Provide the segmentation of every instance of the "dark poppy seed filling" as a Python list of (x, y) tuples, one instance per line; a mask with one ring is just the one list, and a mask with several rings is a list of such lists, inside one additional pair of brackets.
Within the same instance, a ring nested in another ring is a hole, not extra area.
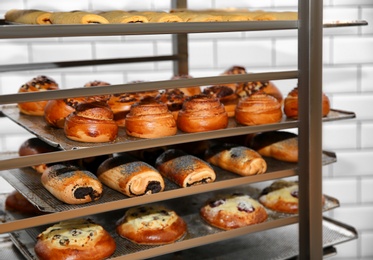
[(209, 177), (208, 178), (204, 178), (198, 181), (196, 181), (192, 183), (188, 183), (187, 185), (188, 187), (191, 186), (202, 184), (209, 183), (213, 180)]
[(79, 187), (81, 188), (77, 188), (74, 192), (74, 197), (77, 199), (84, 199), (87, 195), (91, 197), (92, 201), (93, 200), (99, 197), (99, 193), (98, 195), (96, 191), (94, 191), (92, 187)]
[(156, 181), (150, 181), (147, 186), (146, 190), (146, 194), (149, 191), (151, 191), (151, 193), (156, 193), (160, 192), (162, 188), (160, 184), (160, 182)]

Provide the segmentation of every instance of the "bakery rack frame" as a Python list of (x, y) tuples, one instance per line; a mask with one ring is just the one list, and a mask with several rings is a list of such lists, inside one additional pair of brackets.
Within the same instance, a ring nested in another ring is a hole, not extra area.
[[(298, 70), (290, 71), (197, 78), (177, 82), (177, 87), (261, 80), (276, 80), (298, 78), (299, 86), (299, 97), (302, 101), (299, 108), (299, 120), (254, 127), (242, 127), (195, 134), (182, 134), (170, 137), (111, 144), (104, 144), (91, 147), (31, 156), (6, 158), (1, 161), (0, 170), (32, 166), (38, 163), (62, 161), (99, 155), (193, 141), (295, 127), (299, 129), (299, 153), (298, 174), (300, 188), (299, 197), (300, 211), (298, 215), (245, 228), (221, 233), (217, 236), (209, 237), (208, 243), (204, 237), (162, 247), (153, 248), (150, 252), (145, 250), (136, 255), (139, 259), (185, 249), (261, 231), (297, 223), (299, 224), (299, 259), (322, 259), (323, 253), (322, 179), (322, 142), (321, 138), (322, 126), (321, 105), (322, 83), (322, 29), (326, 27), (365, 25), (365, 21), (340, 22), (333, 24), (323, 24), (322, 14), (323, 6), (322, 0), (298, 0), (299, 21), (272, 21), (197, 23), (104, 25), (60, 25), (44, 26), (22, 25), (6, 25), (3, 20), (0, 26), (0, 39), (94, 36), (125, 35), (172, 34), (173, 48), (173, 55), (152, 57), (68, 62), (42, 63), (0, 66), (0, 72), (57, 68), (75, 66), (84, 66), (119, 63), (169, 60), (174, 62), (174, 74), (188, 74), (188, 33), (197, 33), (270, 30), (298, 30)], [(0, 224), (0, 233), (10, 232), (72, 218), (97, 214), (140, 204), (182, 197), (191, 193), (197, 194), (213, 190), (223, 189), (228, 186), (223, 182), (209, 186), (205, 185), (156, 194), (119, 201), (115, 201), (41, 216), (14, 220)], [(9, 94), (0, 96), (0, 105), (6, 105), (21, 102), (53, 99), (77, 96), (107, 94), (171, 88), (175, 87), (175, 81), (158, 81), (145, 83), (111, 85), (107, 87), (85, 88), (22, 94)], [(286, 177), (297, 176), (297, 170), (289, 169), (247, 179), (247, 183), (251, 183)], [(172, 1), (173, 8), (187, 8), (187, 0)], [(229, 184), (239, 186), (242, 181)], [(117, 259), (129, 259), (124, 256)]]

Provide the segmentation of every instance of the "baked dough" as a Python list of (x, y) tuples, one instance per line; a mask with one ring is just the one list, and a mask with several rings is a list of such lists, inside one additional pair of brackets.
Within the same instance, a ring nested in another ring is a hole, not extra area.
[(184, 220), (174, 211), (159, 205), (155, 205), (153, 206), (139, 206), (127, 210), (122, 218), (118, 221), (116, 230), (119, 235), (137, 244), (152, 245), (159, 245), (172, 243), (183, 238), (187, 231), (187, 226)]
[(72, 12), (53, 12), (50, 17), (51, 23), (54, 24), (108, 24), (109, 22), (107, 19), (99, 15), (92, 13), (81, 11), (74, 11)]
[(5, 15), (5, 21), (13, 23), (30, 24), (51, 24), (50, 18), (51, 14), (51, 12), (44, 11), (35, 9), (24, 10), (20, 9), (12, 9), (8, 11), (7, 11)]
[(100, 15), (107, 19), (111, 24), (122, 23), (147, 23), (149, 22), (147, 18), (145, 16), (133, 14), (134, 13), (127, 12), (120, 10), (116, 10), (112, 11), (104, 12), (100, 13)]
[(89, 219), (75, 219), (61, 222), (50, 227), (38, 235), (34, 250), (39, 260), (63, 260), (67, 259), (82, 260), (90, 259), (93, 260), (102, 260), (111, 256), (116, 251), (116, 243), (112, 236), (100, 225)]
[(162, 176), (155, 168), (144, 162), (137, 160), (131, 156), (126, 154), (121, 154), (121, 155), (110, 158), (104, 161), (99, 167), (97, 171), (98, 179), (103, 183), (111, 188), (124, 194), (130, 197), (138, 196), (156, 193), (163, 191), (165, 187), (164, 181)]
[(14, 211), (22, 214), (37, 215), (43, 214), (45, 212), (40, 211), (37, 207), (24, 197), (20, 192), (16, 190), (7, 195), (7, 196), (5, 200), (5, 209), (10, 211)]
[(264, 222), (268, 216), (266, 211), (262, 205), (257, 201), (252, 198), (248, 195), (240, 194), (236, 194), (234, 195), (222, 195), (216, 198), (207, 201), (205, 205), (200, 209), (200, 214), (203, 219), (209, 224), (218, 228), (225, 230), (229, 230), (247, 226)]

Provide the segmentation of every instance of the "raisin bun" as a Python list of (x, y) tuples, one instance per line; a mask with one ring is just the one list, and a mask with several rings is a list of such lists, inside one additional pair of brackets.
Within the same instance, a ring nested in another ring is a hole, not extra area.
[[(295, 88), (289, 92), (284, 101), (284, 112), (287, 117), (297, 119), (298, 117), (298, 87)], [(330, 103), (329, 98), (324, 94), (326, 93), (322, 93), (322, 116), (325, 117), (329, 114), (330, 110)]]
[(244, 125), (258, 125), (276, 123), (280, 122), (282, 119), (282, 112), (281, 105), (277, 99), (267, 94), (261, 92), (257, 92), (243, 99), (241, 99), (237, 105), (235, 113), (235, 118), (238, 123)]
[[(44, 91), (56, 90), (60, 88), (54, 79), (43, 75), (34, 78), (29, 81), (21, 86), (18, 92), (22, 93)], [(27, 102), (18, 103), (18, 107), (21, 113), (28, 115), (39, 116), (43, 116), (45, 107), (47, 103), (47, 100), (43, 101), (39, 101)]]
[(157, 101), (153, 98), (145, 98), (131, 106), (130, 112), (126, 116), (126, 131), (127, 135), (135, 137), (144, 138), (155, 138), (175, 135), (177, 131), (176, 123), (173, 115), (168, 109), (167, 105), (161, 102)]
[(224, 194), (211, 199), (206, 202), (204, 206), (200, 210), (200, 214), (202, 218), (209, 224), (215, 227), (225, 230), (229, 230), (247, 226), (255, 224), (261, 223), (267, 220), (268, 216), (266, 210), (259, 202), (252, 198), (248, 195), (244, 194), (236, 194), (232, 195), (228, 194)]
[[(190, 87), (185, 87), (177, 88), (180, 90), (187, 96), (191, 96), (200, 94), (201, 93), (201, 89), (200, 86), (194, 86)], [(176, 75), (172, 77), (171, 80), (177, 80), (190, 79), (194, 78), (190, 75)]]
[(215, 97), (203, 94), (199, 94), (194, 96), (188, 97), (185, 101), (182, 108), (178, 114), (177, 125), (180, 130), (187, 133), (210, 131), (214, 130), (223, 129), (228, 126), (228, 114), (225, 109), (223, 104)]
[(38, 235), (34, 249), (38, 259), (43, 260), (55, 259), (58, 260), (68, 259), (81, 260), (89, 259), (94, 260), (102, 260), (111, 256), (116, 251), (116, 244), (114, 238), (100, 225), (89, 219), (74, 219), (61, 222), (49, 227), (44, 231)]
[(108, 105), (102, 102), (91, 102), (87, 103), (82, 103), (77, 106), (74, 112), (67, 116), (65, 121), (64, 128), (64, 132), (67, 138), (75, 141), (86, 142), (111, 142), (115, 140), (118, 134), (118, 126), (114, 120), (114, 116), (111, 110)]
[(228, 117), (234, 117), (235, 111), (238, 101), (238, 97), (236, 93), (234, 93), (233, 89), (228, 86), (222, 85), (218, 85), (214, 86), (206, 87), (203, 91), (204, 94), (213, 96), (219, 99), (220, 102), (224, 105), (225, 109), (228, 114)]
[[(19, 156), (24, 156), (35, 155), (43, 153), (46, 153), (58, 151), (60, 150), (56, 147), (52, 146), (38, 138), (34, 137), (34, 138), (27, 139), (27, 140), (23, 142), (19, 148), (18, 152)], [(52, 165), (53, 165), (53, 163), (47, 164), (43, 163), (41, 164), (32, 166), (33, 170), (34, 168), (38, 173), (42, 174), (46, 169)]]
[(172, 113), (175, 119), (176, 120), (177, 120), (178, 114), (181, 109), (184, 102), (186, 98), (186, 95), (179, 89), (167, 89), (156, 96), (156, 100), (166, 104), (168, 108)]
[(119, 221), (118, 219), (116, 231), (122, 237), (127, 239), (136, 244), (149, 245), (160, 245), (173, 243), (183, 238), (187, 232), (187, 226), (184, 220), (174, 211), (163, 206), (158, 205), (140, 206), (128, 209)]

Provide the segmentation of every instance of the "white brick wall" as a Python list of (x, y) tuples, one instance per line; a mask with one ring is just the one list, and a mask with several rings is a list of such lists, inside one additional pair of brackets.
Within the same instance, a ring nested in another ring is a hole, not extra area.
[[(324, 192), (339, 199), (341, 207), (325, 214), (355, 227), (359, 233), (359, 239), (337, 246), (338, 255), (332, 259), (373, 259), (373, 226), (371, 222), (373, 215), (373, 172), (371, 164), (373, 157), (373, 52), (373, 0), (325, 0), (324, 20), (352, 20), (363, 19), (369, 22), (369, 26), (325, 29), (323, 46), (324, 70), (323, 87), (325, 92), (330, 98), (333, 108), (356, 112), (356, 119), (333, 122), (324, 124), (323, 140), (324, 148), (336, 152), (338, 162), (324, 167)], [(295, 31), (215, 33), (190, 35), (190, 74), (196, 77), (217, 75), (230, 66), (236, 64), (246, 66), (251, 72), (294, 69), (297, 61), (297, 42)], [(157, 54), (166, 55), (171, 53), (170, 35), (165, 35), (139, 36), (86, 37), (20, 40), (0, 40), (1, 57), (0, 64), (11, 64), (47, 61), (142, 56)], [(171, 62), (154, 63), (146, 63), (87, 67), (42, 71), (0, 73), (0, 94), (15, 93), (21, 84), (38, 74), (47, 74), (59, 82), (62, 88), (81, 86), (89, 80), (104, 80), (114, 84), (137, 80), (163, 80), (172, 77)], [(166, 10), (170, 8), (170, 0), (144, 0), (140, 1), (96, 0), (52, 0), (48, 1), (36, 0), (2, 0), (0, 4), (0, 17), (10, 8), (35, 8), (61, 11), (66, 10), (149, 9)], [(229, 0), (189, 0), (189, 8), (209, 8), (244, 7), (252, 9), (278, 8), (276, 10), (296, 10), (297, 0), (237, 0), (233, 2)], [(0, 131), (0, 151), (16, 151), (21, 143), (31, 135), (6, 118), (0, 118)], [(296, 80), (283, 80), (275, 82), (285, 96), (296, 84)], [(12, 189), (0, 179), (1, 191)]]

